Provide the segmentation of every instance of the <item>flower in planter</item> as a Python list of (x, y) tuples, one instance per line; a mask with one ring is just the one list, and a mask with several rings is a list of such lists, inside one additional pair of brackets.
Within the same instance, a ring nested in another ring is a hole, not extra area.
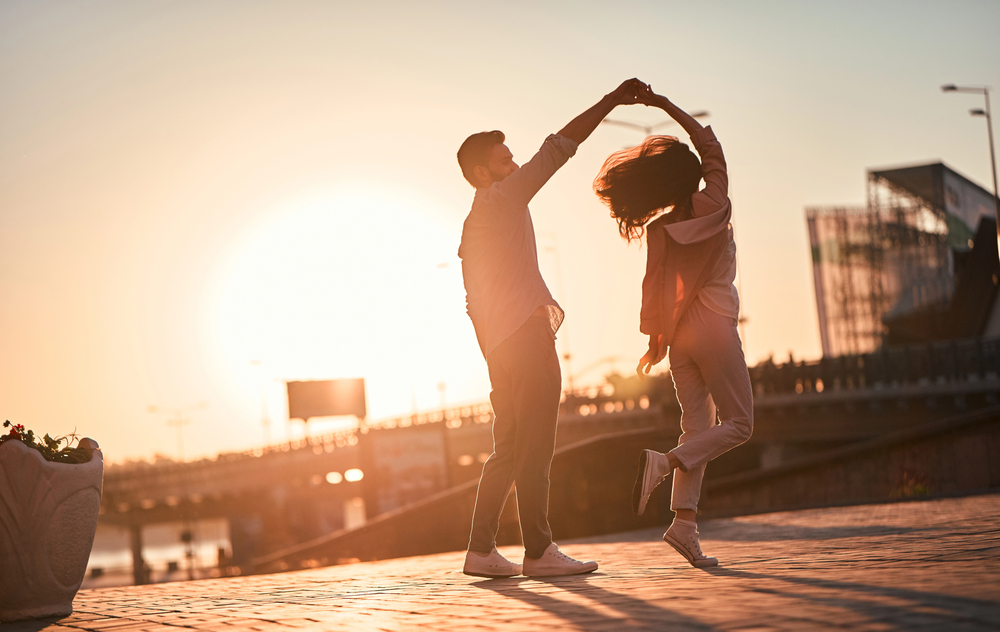
[[(90, 460), (90, 452), (78, 446), (71, 445), (79, 439), (75, 433), (54, 439), (49, 434), (45, 434), (41, 442), (37, 440), (33, 430), (26, 430), (23, 424), (15, 424), (6, 419), (3, 426), (12, 428), (8, 434), (0, 436), (0, 444), (10, 440), (18, 440), (41, 453), (44, 458), (49, 461), (64, 463), (84, 463)], [(67, 444), (61, 447), (63, 443)]]

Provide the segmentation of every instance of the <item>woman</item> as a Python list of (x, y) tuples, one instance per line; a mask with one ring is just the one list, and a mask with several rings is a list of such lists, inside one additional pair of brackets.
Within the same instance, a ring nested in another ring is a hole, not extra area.
[[(711, 128), (703, 128), (696, 120), (647, 86), (640, 90), (640, 102), (662, 109), (685, 129), (702, 161), (674, 136), (651, 136), (637, 147), (610, 155), (594, 183), (595, 192), (610, 208), (624, 240), (631, 241), (647, 237), (647, 261), (639, 329), (649, 336), (649, 345), (636, 370), (641, 379), (667, 355), (682, 414), (679, 445), (666, 454), (644, 449), (639, 460), (639, 470), (633, 491), (633, 510), (642, 515), (653, 488), (674, 472), (671, 507), (676, 517), (662, 538), (696, 567), (715, 566), (719, 561), (701, 552), (696, 521), (697, 509), (706, 463), (747, 440), (752, 433), (752, 392), (738, 331), (739, 297), (734, 284), (736, 265), (726, 165), (722, 149)], [(706, 186), (698, 190), (702, 178)]]

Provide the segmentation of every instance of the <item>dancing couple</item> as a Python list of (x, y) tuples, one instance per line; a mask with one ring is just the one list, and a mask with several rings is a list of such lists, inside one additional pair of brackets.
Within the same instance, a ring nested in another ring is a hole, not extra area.
[[(610, 155), (594, 182), (595, 193), (609, 207), (622, 237), (630, 242), (646, 236), (647, 264), (642, 286), (640, 329), (650, 340), (636, 370), (642, 380), (667, 355), (682, 413), (679, 446), (667, 453), (643, 450), (632, 496), (633, 511), (641, 515), (654, 488), (673, 473), (672, 508), (676, 516), (662, 538), (696, 568), (719, 563), (701, 552), (695, 520), (706, 463), (749, 439), (752, 428), (752, 391), (737, 329), (739, 298), (734, 283), (736, 267), (726, 165), (721, 147), (713, 132), (642, 82), (631, 78), (545, 140), (538, 152), (522, 166), (517, 166), (501, 131), (480, 132), (467, 138), (457, 153), (463, 176), (476, 189), (471, 210), (464, 224), (460, 250), (469, 314), (488, 368), (492, 389), (494, 450), (482, 469), (464, 572), (469, 575), (494, 578), (522, 575), (538, 577), (590, 573), (598, 568), (596, 561), (578, 561), (562, 553), (552, 539), (547, 517), (550, 467), (554, 449), (562, 380), (554, 339), (565, 315), (541, 278), (528, 203), (616, 106), (638, 104), (660, 108), (684, 128), (701, 158), (672, 136), (649, 136), (641, 145)], [(496, 550), (495, 539), (503, 506), (512, 486), (515, 490), (524, 551), (523, 565), (507, 560)]]

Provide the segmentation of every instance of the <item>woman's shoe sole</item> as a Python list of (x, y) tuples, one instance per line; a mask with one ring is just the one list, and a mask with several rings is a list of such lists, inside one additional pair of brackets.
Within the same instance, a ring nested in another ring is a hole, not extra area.
[(647, 461), (647, 451), (643, 450), (640, 455), (639, 459), (637, 476), (633, 487), (632, 496), (632, 506), (633, 512), (637, 515), (642, 515), (645, 508), (644, 506), (641, 512), (639, 506), (641, 498), (644, 478)]
[(645, 497), (645, 501), (643, 501), (643, 488), (647, 477), (651, 478), (653, 474), (649, 471), (650, 465), (649, 454), (654, 451), (646, 449), (641, 452), (639, 460), (637, 476), (633, 487), (632, 498), (632, 506), (633, 512), (637, 515), (642, 515), (648, 503), (649, 498), (654, 490), (670, 475), (668, 474), (661, 477), (653, 483)]
[(718, 561), (707, 563), (708, 559), (704, 560), (695, 560), (688, 550), (680, 543), (674, 540), (675, 539), (666, 532), (663, 537), (664, 541), (673, 548), (694, 567), (699, 568), (709, 567), (718, 565)]

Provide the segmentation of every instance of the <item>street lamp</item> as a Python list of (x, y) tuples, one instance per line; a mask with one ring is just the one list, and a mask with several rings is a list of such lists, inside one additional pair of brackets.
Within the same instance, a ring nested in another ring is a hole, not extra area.
[(208, 406), (208, 402), (202, 401), (195, 405), (182, 408), (171, 408), (152, 405), (148, 406), (147, 412), (152, 413), (167, 413), (169, 417), (166, 422), (168, 426), (176, 427), (178, 432), (178, 458), (180, 463), (184, 463), (183, 434), (183, 427), (191, 423), (190, 413), (194, 411), (203, 409)]
[[(166, 422), (168, 426), (176, 427), (178, 432), (178, 463), (184, 463), (183, 438), (183, 427), (191, 422), (190, 413), (208, 407), (208, 402), (202, 401), (195, 405), (183, 408), (170, 408), (153, 405), (148, 406), (147, 412), (152, 414), (159, 413), (166, 413), (170, 416)], [(181, 474), (180, 485), (183, 499), (180, 504), (183, 527), (181, 534), (181, 540), (185, 547), (185, 555), (188, 561), (187, 568), (189, 580), (194, 580), (195, 574), (194, 539), (192, 535), (192, 528), (186, 504), (188, 498), (187, 481), (184, 474)]]
[(257, 359), (248, 361), (251, 366), (259, 367), (260, 371), (259, 378), (260, 402), (261, 406), (261, 421), (264, 436), (265, 446), (270, 445), (270, 420), (268, 412), (268, 405), (266, 391), (266, 379), (264, 373), (264, 365), (262, 361)]
[[(614, 119), (604, 119), (602, 123), (621, 126), (643, 131), (647, 137), (652, 134), (653, 130), (669, 125), (676, 124), (675, 120), (669, 119), (650, 125), (645, 125), (633, 122)], [(694, 118), (698, 118), (705, 117), (709, 115), (708, 111), (701, 110), (690, 115)]]
[(994, 145), (989, 98), (989, 86), (957, 86), (953, 84), (941, 85), (941, 91), (946, 92), (982, 93), (985, 100), (985, 109), (970, 109), (970, 116), (982, 116), (986, 118), (990, 152), (993, 183), (994, 189), (993, 193), (995, 208), (995, 217), (997, 224), (998, 255), (1000, 255), (1000, 197), (997, 186), (997, 174)]

